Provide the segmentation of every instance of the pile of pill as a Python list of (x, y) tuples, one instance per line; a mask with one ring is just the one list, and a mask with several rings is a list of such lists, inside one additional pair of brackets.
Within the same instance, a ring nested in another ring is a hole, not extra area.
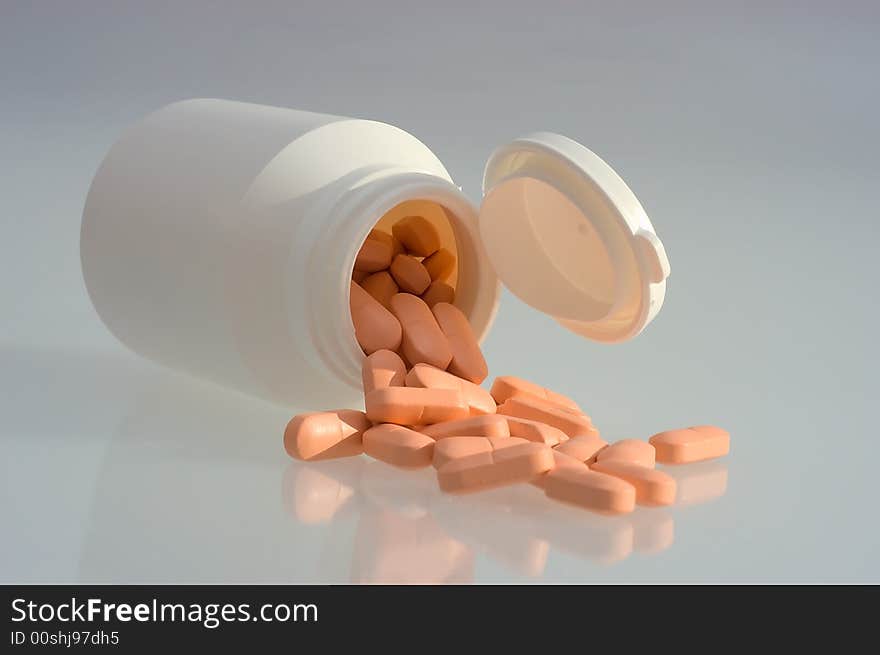
[(729, 452), (729, 432), (707, 424), (655, 434), (647, 441), (626, 438), (610, 444), (601, 438), (590, 417), (572, 399), (512, 375), (497, 377), (488, 391), (479, 385), (488, 377), (488, 367), (466, 317), (453, 303), (456, 290), (447, 282), (456, 264), (455, 255), (441, 246), (440, 236), (433, 224), (421, 216), (406, 216), (394, 224), (391, 233), (373, 229), (357, 254), (350, 289), (350, 307), (356, 338), (366, 355), (362, 370), (365, 411), (345, 409), (296, 415), (285, 428), (284, 447), (291, 456), (304, 461), (365, 454), (392, 465), (410, 469), (434, 465), (441, 490), (452, 493), (463, 493), (527, 482), (542, 489), (548, 497), (602, 513), (617, 514), (631, 512), (636, 505), (670, 505), (676, 500), (676, 482), (671, 476), (655, 468), (655, 463), (684, 464), (723, 456)]

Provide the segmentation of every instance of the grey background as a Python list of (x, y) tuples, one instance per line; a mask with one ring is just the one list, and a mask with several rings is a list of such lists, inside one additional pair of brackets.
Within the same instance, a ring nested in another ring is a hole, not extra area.
[[(249, 2), (2, 2), (0, 6), (0, 299), (4, 308), (0, 322), (0, 581), (530, 581), (879, 581), (877, 510), (877, 178), (880, 18), (876, 3), (570, 3)], [(298, 408), (283, 410), (162, 370), (127, 353), (111, 338), (92, 311), (79, 273), (78, 224), (88, 184), (103, 155), (124, 126), (167, 102), (202, 95), (379, 119), (403, 127), (426, 142), (476, 201), (484, 160), (496, 145), (531, 130), (559, 131), (589, 146), (617, 169), (643, 202), (667, 248), (672, 267), (665, 309), (645, 333), (626, 345), (606, 346), (582, 341), (507, 294), (485, 348), (492, 372), (521, 374), (577, 398), (608, 438), (643, 437), (671, 427), (711, 421), (731, 429), (733, 449), (726, 461), (675, 475), (727, 480), (724, 494), (707, 503), (638, 512), (615, 522), (552, 506), (530, 487), (452, 501), (436, 494), (430, 474), (404, 474), (366, 460), (307, 465), (290, 462), (279, 447), (283, 425)], [(329, 494), (349, 498), (334, 516), (303, 514)]]

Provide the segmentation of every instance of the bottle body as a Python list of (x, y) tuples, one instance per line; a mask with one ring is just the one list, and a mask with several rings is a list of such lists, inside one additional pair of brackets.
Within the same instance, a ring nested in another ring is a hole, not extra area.
[(369, 231), (385, 213), (405, 203), (428, 202), (448, 219), (461, 261), (459, 304), (481, 336), (489, 329), (500, 289), (477, 236), (475, 209), (457, 189), (440, 161), (417, 138), (384, 123), (218, 100), (190, 100), (163, 107), (126, 132), (111, 149), (95, 176), (85, 205), (81, 235), (81, 257), (84, 279), (94, 306), (112, 333), (129, 348), (152, 360), (280, 404), (295, 407), (335, 407), (357, 403), (360, 353), (356, 346), (348, 306), (348, 283), (357, 251)]

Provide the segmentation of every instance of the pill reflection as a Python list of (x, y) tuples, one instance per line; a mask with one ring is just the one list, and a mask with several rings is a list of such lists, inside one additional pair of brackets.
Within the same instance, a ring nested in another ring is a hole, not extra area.
[(452, 538), (428, 514), (418, 518), (406, 517), (392, 511), (373, 506), (361, 513), (354, 541), (354, 552), (352, 560), (351, 581), (355, 583), (400, 584), (458, 584), (474, 582), (474, 552), (466, 545)]
[(728, 468), (725, 461), (707, 461), (683, 466), (669, 466), (663, 467), (664, 471), (675, 479), (677, 484), (676, 506), (687, 506), (707, 503), (715, 500), (726, 494), (728, 483)]
[(353, 458), (344, 461), (330, 462), (325, 464), (294, 462), (289, 463), (282, 476), (282, 505), (286, 513), (306, 524), (320, 524), (330, 522), (347, 506), (356, 505), (356, 489), (359, 483), (360, 473), (364, 462), (363, 458)]

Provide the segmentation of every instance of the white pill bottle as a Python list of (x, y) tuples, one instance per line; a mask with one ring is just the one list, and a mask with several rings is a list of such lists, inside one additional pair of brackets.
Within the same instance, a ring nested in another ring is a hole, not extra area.
[(158, 110), (122, 134), (98, 169), (86, 199), (81, 230), (81, 262), (87, 290), (101, 319), (121, 342), (149, 359), (293, 409), (360, 406), (360, 370), (363, 354), (355, 339), (347, 298), (355, 257), (369, 231), (411, 214), (423, 214), (439, 228), (446, 247), (456, 253), (455, 301), (482, 340), (491, 325), (500, 295), (499, 279), (519, 298), (578, 334), (607, 343), (635, 337), (662, 307), (669, 267), (664, 250), (642, 206), (620, 177), (594, 153), (570, 139), (551, 133), (535, 133), (503, 145), (492, 154), (485, 169), (482, 204), (477, 208), (457, 187), (439, 159), (413, 135), (381, 122), (213, 99), (177, 102)]

